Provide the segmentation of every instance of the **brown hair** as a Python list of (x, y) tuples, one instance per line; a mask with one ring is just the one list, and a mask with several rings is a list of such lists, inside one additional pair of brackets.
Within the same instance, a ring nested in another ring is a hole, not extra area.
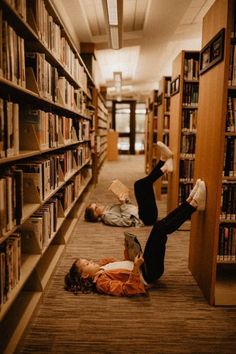
[(99, 218), (96, 214), (95, 216), (94, 210), (91, 206), (91, 204), (86, 207), (84, 217), (86, 221), (92, 222), (96, 222), (100, 219)]
[(81, 275), (76, 264), (78, 260), (78, 259), (73, 262), (73, 263), (69, 271), (65, 276), (64, 281), (64, 286), (65, 290), (69, 291), (77, 295), (80, 290), (82, 293), (86, 293), (95, 292), (96, 290), (96, 286), (94, 282), (92, 277), (85, 278), (81, 276)]

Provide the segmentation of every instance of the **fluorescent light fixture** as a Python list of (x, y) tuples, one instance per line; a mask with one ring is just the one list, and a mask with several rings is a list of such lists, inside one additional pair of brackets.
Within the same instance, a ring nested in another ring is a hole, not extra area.
[(117, 0), (107, 0), (108, 18), (109, 25), (114, 26), (118, 26), (118, 13), (117, 4)]
[(122, 33), (123, 11), (123, 0), (103, 0), (102, 5), (103, 3), (103, 8), (109, 36), (110, 47), (113, 49), (120, 49), (122, 46)]
[(112, 27), (114, 26), (110, 27), (110, 31), (111, 45), (113, 49), (119, 49), (119, 38), (118, 27)]
[(114, 84), (116, 92), (116, 93), (120, 93), (121, 92), (122, 78), (122, 72), (113, 72), (114, 80)]

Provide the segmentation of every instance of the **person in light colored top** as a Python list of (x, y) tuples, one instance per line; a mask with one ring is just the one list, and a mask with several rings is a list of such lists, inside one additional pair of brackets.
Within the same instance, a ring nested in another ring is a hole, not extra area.
[[(65, 289), (75, 294), (80, 291), (84, 293), (93, 291), (95, 292), (117, 296), (131, 296), (141, 294), (147, 294), (148, 288), (154, 284), (162, 275), (164, 271), (164, 263), (166, 243), (169, 235), (179, 228), (183, 223), (191, 217), (192, 213), (197, 210), (201, 211), (205, 210), (206, 196), (206, 187), (204, 181), (198, 179), (194, 187), (186, 201), (176, 208), (163, 219), (155, 222), (150, 233), (143, 253), (136, 256), (133, 262), (128, 259), (128, 254), (126, 244), (124, 252), (124, 260), (120, 261), (113, 258), (102, 259), (97, 262), (81, 258), (75, 260), (65, 278)], [(155, 217), (155, 210), (152, 216)]]
[(100, 203), (90, 203), (85, 210), (85, 220), (92, 222), (102, 221), (105, 225), (129, 227), (133, 226), (152, 225), (157, 220), (158, 214), (158, 208), (157, 208), (155, 195), (153, 187), (154, 182), (166, 173), (171, 173), (173, 170), (172, 152), (163, 142), (158, 142), (157, 145), (161, 153), (160, 160), (150, 174), (143, 178), (138, 180), (134, 184), (134, 190), (137, 203), (137, 206), (130, 203), (128, 194), (122, 193), (119, 197), (119, 203), (106, 206)]

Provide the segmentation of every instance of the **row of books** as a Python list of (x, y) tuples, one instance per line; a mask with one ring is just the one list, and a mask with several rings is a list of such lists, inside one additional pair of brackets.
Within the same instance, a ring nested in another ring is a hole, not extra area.
[(199, 93), (199, 88), (197, 84), (188, 83), (184, 83), (183, 92), (183, 106), (197, 106)]
[(19, 15), (21, 17), (26, 21), (26, 0), (6, 0), (7, 3), (12, 6)]
[(0, 158), (9, 157), (14, 156), (19, 154), (19, 104), (15, 103), (0, 98)]
[(40, 39), (45, 45), (62, 64), (76, 81), (77, 81), (84, 90), (87, 91), (87, 76), (85, 71), (83, 67), (80, 63), (79, 59), (75, 52), (63, 34), (61, 27), (55, 22), (53, 18), (49, 13), (45, 5), (44, 0), (27, 0), (27, 20), (30, 26), (33, 23), (30, 19), (30, 15), (33, 15), (34, 20), (35, 28), (33, 28), (37, 33)]
[(170, 141), (169, 137), (169, 133), (164, 133), (163, 136), (163, 143), (167, 145), (168, 147), (169, 145), (169, 139)]
[(236, 86), (236, 48), (235, 39), (236, 37), (234, 37), (234, 43), (231, 44), (230, 51), (230, 60), (229, 69), (228, 82), (229, 86)]
[(163, 129), (170, 129), (170, 115), (166, 115), (165, 113), (163, 120)]
[(236, 151), (235, 136), (226, 136), (225, 139), (224, 157), (223, 172), (223, 176), (230, 176), (232, 177), (236, 176)]
[(219, 232), (218, 251), (217, 260), (220, 261), (235, 261), (236, 259), (236, 224), (225, 224), (223, 223), (219, 225)]
[(41, 254), (48, 246), (58, 228), (58, 218), (63, 217), (64, 215), (74, 202), (79, 196), (82, 188), (89, 180), (92, 176), (92, 172), (90, 168), (85, 168), (76, 175), (58, 192), (46, 203), (42, 206), (25, 222), (0, 245), (0, 311), (3, 304), (6, 302), (11, 291), (16, 286), (20, 279), (21, 275), (21, 262), (22, 254)]
[(188, 133), (184, 132), (181, 136), (181, 141), (180, 150), (181, 154), (194, 154), (195, 150), (196, 142), (196, 134), (192, 133), (193, 132)]
[(195, 160), (187, 159), (180, 159), (179, 170), (179, 178), (181, 182), (183, 182), (192, 181), (194, 174), (194, 164)]
[(191, 58), (190, 59), (186, 58), (184, 60), (184, 79), (191, 80), (198, 80), (199, 78), (199, 60), (198, 60)]
[(171, 88), (171, 77), (170, 79), (166, 79), (164, 82), (164, 95), (166, 95), (170, 96)]
[[(0, 98), (0, 158), (12, 157), (18, 155), (20, 150), (35, 150), (35, 145), (37, 145), (37, 149), (41, 150), (58, 147), (68, 144), (90, 140), (90, 120), (80, 118), (71, 118), (40, 110), (29, 105), (19, 105), (16, 103)], [(30, 140), (28, 138), (30, 134), (34, 142), (33, 148)]]
[(41, 254), (43, 249), (46, 249), (52, 238), (57, 229), (57, 225), (59, 214), (59, 209), (63, 207), (60, 204), (60, 199), (57, 194), (42, 206), (25, 222), (20, 226), (21, 238), (22, 253), (29, 254)]
[(182, 121), (181, 125), (182, 129), (182, 132), (187, 132), (185, 131), (191, 132), (195, 132), (197, 128), (197, 119), (198, 111), (195, 109), (190, 109), (186, 110), (182, 110)]
[(227, 106), (226, 123), (226, 132), (231, 132), (235, 133), (236, 131), (236, 97), (228, 96), (227, 101)]
[(23, 211), (23, 204), (30, 203), (41, 203), (47, 199), (59, 186), (60, 182), (64, 182), (86, 162), (90, 159), (91, 155), (89, 145), (88, 143), (84, 143), (84, 146), (78, 146), (70, 150), (68, 150), (58, 154), (54, 154), (29, 161), (16, 164), (6, 171), (3, 171), (0, 180), (0, 236), (3, 236), (10, 231), (21, 222)]
[(164, 97), (164, 112), (169, 112), (170, 110), (170, 97)]
[(4, 243), (0, 244), (0, 310), (3, 305), (8, 299), (9, 294), (14, 287), (16, 286), (20, 279), (21, 275), (21, 238), (19, 232), (14, 232)]
[[(38, 93), (43, 97), (55, 102), (64, 104), (68, 108), (74, 110), (80, 114), (87, 114), (84, 102), (86, 96), (81, 88), (74, 88), (64, 76), (59, 76), (57, 68), (49, 63), (45, 58), (45, 54), (43, 53), (25, 51), (25, 46), (24, 39), (17, 35), (13, 28), (6, 21), (2, 19), (3, 13), (2, 9), (0, 9), (0, 76), (24, 88), (25, 87)], [(31, 73), (28, 69), (31, 68)]]
[(221, 210), (220, 219), (223, 220), (227, 219), (231, 219), (235, 220), (236, 218), (236, 184), (231, 182), (232, 183), (222, 183), (221, 203)]
[(0, 177), (0, 238), (13, 229), (15, 225), (19, 224), (21, 220), (23, 211), (23, 171), (14, 166), (10, 169), (4, 171), (4, 172)]
[[(75, 111), (80, 113), (81, 97), (81, 90), (75, 87), (63, 76), (59, 76), (57, 68), (51, 65), (45, 58), (45, 54), (36, 52), (26, 52), (25, 64), (27, 69), (28, 68), (32, 70), (30, 72), (28, 69), (27, 74), (26, 87), (31, 90), (33, 89), (37, 93), (42, 97), (54, 102), (62, 104), (67, 108)], [(33, 81), (34, 87), (32, 84)]]
[[(40, 149), (52, 147), (57, 147), (62, 144), (69, 144), (78, 141), (84, 141), (89, 140), (90, 132), (90, 121), (86, 119), (82, 118), (71, 118), (54, 114), (50, 112), (46, 112), (38, 109), (34, 109), (31, 105), (26, 105), (20, 108), (20, 131), (23, 131), (25, 124), (29, 124), (33, 125), (35, 131), (39, 142)], [(60, 135), (62, 140), (60, 142)]]
[(0, 7), (0, 76), (22, 87), (25, 87), (26, 83), (25, 62), (25, 46), (24, 39), (19, 36), (15, 31), (7, 22), (3, 17), (3, 12)]
[(189, 195), (191, 190), (192, 190), (193, 186), (193, 183), (191, 182), (182, 182), (180, 183), (179, 184), (179, 194), (178, 198), (179, 200), (179, 204), (183, 203), (184, 202), (185, 202)]

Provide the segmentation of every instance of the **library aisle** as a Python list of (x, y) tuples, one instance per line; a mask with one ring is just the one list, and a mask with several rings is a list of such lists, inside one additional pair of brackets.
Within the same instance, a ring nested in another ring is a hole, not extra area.
[[(63, 282), (64, 276), (75, 258), (80, 256), (95, 259), (110, 256), (122, 258), (123, 254), (123, 228), (106, 226), (100, 223), (95, 224), (85, 222), (82, 216), (78, 222), (64, 253), (45, 292), (40, 306), (28, 329), (19, 351), (21, 353), (126, 353), (130, 354), (147, 353), (214, 353), (231, 354), (236, 353), (236, 307), (213, 307), (208, 304), (188, 269), (188, 253), (189, 231), (178, 231), (169, 237), (166, 254), (165, 273), (156, 287), (150, 290), (148, 297), (118, 298), (106, 295), (90, 294), (80, 294), (76, 296), (63, 290)], [(106, 162), (101, 171), (98, 184), (89, 197), (91, 201), (99, 201), (107, 203), (115, 202), (114, 196), (107, 189), (112, 179), (118, 178), (124, 182), (128, 187), (132, 188), (134, 180), (144, 175), (144, 156), (127, 156), (120, 156), (118, 161)], [(151, 227), (149, 227), (128, 229), (137, 234), (143, 246)], [(165, 215), (166, 203), (164, 198), (159, 204), (161, 216)]]

